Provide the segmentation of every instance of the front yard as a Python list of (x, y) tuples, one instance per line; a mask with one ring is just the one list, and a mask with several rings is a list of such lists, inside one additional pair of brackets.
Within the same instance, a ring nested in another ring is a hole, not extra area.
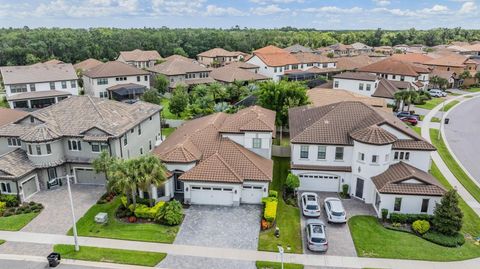
[[(256, 263), (256, 268), (259, 269), (281, 269), (281, 263), (277, 262), (258, 261)], [(284, 269), (303, 269), (304, 267), (303, 265), (299, 264), (284, 263)]]
[[(179, 226), (169, 226), (152, 223), (127, 223), (116, 219), (115, 212), (120, 205), (120, 197), (116, 197), (113, 201), (103, 204), (96, 204), (90, 208), (87, 212), (77, 223), (78, 234), (81, 236), (100, 237), (118, 239), (142, 241), (165, 243), (172, 243), (174, 240), (179, 229)], [(97, 224), (94, 220), (95, 215), (100, 212), (107, 212), (109, 220), (107, 224)], [(73, 235), (72, 228), (68, 233), (69, 235)]]
[(6, 217), (0, 217), (0, 230), (11, 231), (18, 231), (20, 230), (32, 220), (36, 217), (38, 216), (39, 212), (36, 213), (34, 212), (30, 213), (23, 214), (15, 215), (14, 215)]
[(422, 105), (415, 105), (415, 107), (421, 108), (429, 110), (433, 109), (433, 108), (442, 103), (445, 99), (446, 98), (433, 98), (431, 99), (426, 101), (426, 103)]
[(270, 189), (278, 191), (279, 195), (276, 224), (280, 231), (280, 236), (278, 239), (274, 234), (274, 228), (266, 231), (261, 231), (259, 237), (258, 250), (267, 251), (278, 252), (277, 246), (280, 245), (284, 247), (285, 252), (296, 253), (302, 253), (302, 243), (300, 219), (300, 212), (299, 208), (291, 206), (285, 203), (281, 196), (281, 194), (284, 188), (284, 183), (288, 173), (290, 160), (287, 158), (283, 158), (273, 157), (274, 162), (273, 179), (270, 185)]

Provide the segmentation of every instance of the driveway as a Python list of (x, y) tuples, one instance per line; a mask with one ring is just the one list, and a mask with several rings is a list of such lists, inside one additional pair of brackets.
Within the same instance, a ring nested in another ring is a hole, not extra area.
[[(72, 227), (71, 208), (66, 186), (49, 190), (44, 190), (36, 194), (29, 199), (29, 201), (34, 201), (43, 204), (44, 208), (39, 216), (38, 216), (23, 228), (21, 231), (42, 233), (65, 234)], [(82, 217), (91, 206), (95, 204), (98, 199), (105, 191), (105, 187), (101, 186), (75, 185), (72, 185), (72, 195), (74, 203), (75, 215), (77, 220)]]
[[(328, 197), (339, 197), (337, 193), (317, 192), (321, 205), (321, 215), (320, 219), (327, 225), (326, 229), (329, 248), (327, 252), (328, 255), (357, 257), (357, 255), (353, 241), (347, 224), (329, 224), (327, 220), (325, 212), (323, 208), (323, 200)], [(349, 199), (343, 199), (342, 202), (348, 217), (359, 215), (376, 215), (373, 207), (353, 198)], [(304, 254), (314, 254), (318, 252), (313, 252), (307, 249), (306, 244), (306, 238), (304, 231), (306, 218), (302, 213), (301, 222), (302, 231)]]
[[(260, 226), (261, 214), (262, 210), (260, 205), (243, 205), (236, 207), (212, 206), (198, 206), (194, 205), (185, 210), (185, 218), (174, 242), (174, 244), (203, 246), (228, 248), (249, 249), (253, 250), (257, 249)], [(255, 268), (255, 262), (217, 259), (197, 257), (168, 255), (166, 259), (159, 264), (160, 267), (189, 269), (187, 268), (206, 268), (215, 269), (228, 268), (232, 269)]]

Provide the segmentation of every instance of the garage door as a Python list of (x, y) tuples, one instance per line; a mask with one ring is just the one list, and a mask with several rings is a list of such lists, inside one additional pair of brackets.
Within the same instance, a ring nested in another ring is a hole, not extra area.
[(28, 199), (30, 197), (37, 192), (38, 192), (37, 183), (37, 178), (35, 177), (31, 177), (33, 178), (28, 179), (22, 183), (23, 197), (24, 200)]
[(299, 177), (300, 181), (300, 185), (299, 190), (306, 191), (313, 191), (334, 192), (338, 192), (340, 188), (340, 177), (333, 175), (311, 174), (300, 174)]
[(260, 204), (262, 199), (263, 193), (263, 189), (261, 186), (247, 185), (242, 186), (241, 201), (242, 203), (253, 204)]
[(82, 184), (101, 185), (105, 185), (106, 182), (105, 177), (103, 174), (97, 174), (93, 169), (85, 168), (75, 168), (75, 172), (76, 178), (78, 184)]
[(191, 204), (214, 205), (229, 205), (227, 206), (233, 205), (233, 188), (209, 187), (192, 186), (191, 189)]

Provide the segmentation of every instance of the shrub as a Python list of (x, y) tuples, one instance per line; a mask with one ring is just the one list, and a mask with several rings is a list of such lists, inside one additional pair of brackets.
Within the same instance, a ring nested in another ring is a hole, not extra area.
[(156, 217), (156, 221), (162, 223), (164, 223), (171, 226), (177, 225), (181, 223), (183, 218), (183, 209), (181, 203), (176, 200), (173, 200), (164, 204), (160, 209)]
[(349, 185), (347, 184), (343, 184), (342, 187), (342, 193), (343, 197), (347, 197), (348, 195)]
[(286, 180), (285, 185), (287, 189), (287, 190), (292, 192), (297, 188), (300, 186), (300, 182), (298, 176), (295, 175), (290, 173), (287, 177)]
[(432, 223), (435, 229), (439, 232), (446, 235), (453, 235), (457, 234), (460, 230), (462, 226), (463, 222), (463, 214), (458, 205), (458, 196), (457, 191), (453, 189), (445, 193), (441, 200), (440, 204), (437, 204), (434, 213), (434, 217)]
[(424, 234), (429, 231), (430, 227), (430, 223), (428, 221), (424, 220), (416, 220), (412, 225), (412, 229), (419, 234), (423, 235)]
[(278, 201), (276, 200), (270, 200), (265, 203), (264, 216), (265, 220), (266, 220), (269, 222), (274, 222), (276, 218), (277, 209)]
[(134, 213), (137, 218), (149, 219), (153, 219), (157, 216), (159, 211), (161, 207), (165, 205), (165, 202), (163, 201), (159, 201), (155, 206), (151, 207), (145, 206), (147, 205), (140, 204), (136, 206)]
[(1, 202), (0, 200), (0, 216), (3, 215), (4, 211), (5, 213), (6, 207), (6, 202)]
[(461, 233), (457, 233), (453, 235), (445, 235), (435, 231), (430, 231), (421, 236), (425, 239), (436, 244), (447, 247), (457, 247), (462, 245), (465, 243), (465, 239), (463, 235)]
[(137, 204), (142, 204), (148, 206), (150, 206), (150, 204), (155, 204), (155, 200), (154, 199), (150, 199), (137, 197), (136, 200)]
[(130, 216), (128, 219), (129, 222), (131, 223), (135, 223), (137, 220), (138, 219), (134, 216)]
[(425, 220), (430, 222), (432, 220), (432, 216), (431, 216), (427, 214), (410, 214), (394, 213), (390, 213), (390, 222), (406, 223), (410, 224), (416, 221), (417, 220)]
[(270, 197), (278, 198), (278, 192), (274, 190), (270, 190), (269, 193), (268, 197), (269, 196)]
[(7, 207), (15, 207), (19, 206), (20, 202), (17, 196), (15, 195), (10, 195), (2, 194), (4, 195), (0, 195), (0, 201), (5, 202)]
[(120, 199), (122, 204), (126, 209), (127, 207), (127, 197), (126, 196), (122, 196)]
[(383, 221), (384, 223), (387, 219), (388, 215), (389, 212), (388, 209), (381, 209), (382, 222)]

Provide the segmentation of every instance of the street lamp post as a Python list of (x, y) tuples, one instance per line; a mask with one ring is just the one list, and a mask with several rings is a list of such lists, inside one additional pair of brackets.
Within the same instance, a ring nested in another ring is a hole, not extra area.
[(72, 215), (73, 225), (73, 230), (74, 240), (75, 248), (74, 246), (75, 251), (79, 251), (78, 237), (77, 233), (76, 220), (74, 210), (72, 192), (71, 194), (70, 177), (67, 173), (66, 178), (68, 191), (70, 202)]
[(440, 140), (441, 129), (444, 119), (444, 109), (446, 100), (445, 99), (442, 103), (442, 107), (441, 110), (442, 114), (440, 123), (440, 127), (438, 131), (437, 138), (437, 140)]
[(284, 264), (283, 259), (284, 249), (283, 247), (279, 245), (280, 246), (277, 246), (279, 251), (281, 263), (281, 269), (284, 269)]

